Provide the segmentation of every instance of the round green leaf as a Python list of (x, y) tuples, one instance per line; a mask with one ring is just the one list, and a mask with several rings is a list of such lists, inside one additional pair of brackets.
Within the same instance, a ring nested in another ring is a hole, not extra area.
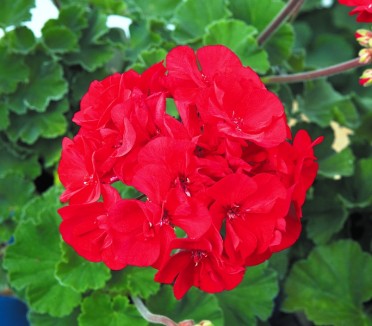
[(226, 325), (257, 325), (257, 318), (263, 321), (265, 321), (271, 316), (274, 305), (274, 299), (277, 295), (279, 290), (277, 276), (274, 270), (268, 268), (268, 264), (267, 263), (248, 268), (243, 282), (235, 289), (217, 294), (218, 300), (223, 312)]
[(30, 10), (35, 6), (35, 0), (1, 0), (0, 21), (0, 28), (4, 29), (9, 26), (16, 26), (25, 21), (30, 20), (31, 16)]
[(307, 200), (303, 208), (303, 215), (305, 220), (307, 221), (306, 230), (308, 237), (313, 240), (317, 244), (324, 244), (328, 242), (334, 234), (341, 230), (348, 216), (348, 212), (338, 197), (339, 185), (334, 183), (328, 182), (323, 180), (316, 183), (313, 197), (311, 200)]
[(353, 177), (345, 178), (342, 181), (342, 186), (340, 192), (343, 200), (348, 207), (359, 207), (363, 208), (372, 205), (372, 189), (371, 185), (372, 175), (372, 158), (358, 160), (356, 164), (355, 173)]
[(309, 319), (318, 325), (371, 325), (372, 319), (363, 309), (363, 303), (372, 298), (372, 284), (371, 280), (372, 270), (372, 256), (362, 251), (357, 243), (349, 240), (343, 240), (327, 246), (322, 246), (314, 249), (306, 260), (295, 263), (285, 285), (285, 291), (287, 295), (283, 308), (289, 312), (303, 310)]
[(227, 9), (225, 0), (202, 1), (198, 0), (184, 0), (177, 8), (173, 18), (173, 22), (175, 25), (175, 29), (173, 36), (177, 43), (182, 44), (194, 41), (202, 37), (205, 32), (205, 28), (212, 22), (216, 20), (226, 18), (231, 15)]
[(350, 148), (345, 148), (340, 152), (336, 152), (332, 151), (329, 156), (319, 158), (319, 169), (318, 174), (330, 178), (342, 176), (351, 176), (354, 172), (354, 164), (355, 158)]
[(218, 303), (218, 301), (215, 295), (205, 293), (195, 288), (191, 288), (182, 300), (178, 301), (175, 298), (171, 286), (163, 286), (155, 296), (150, 297), (146, 304), (151, 312), (167, 316), (177, 322), (184, 320), (191, 319), (197, 322), (204, 320), (210, 320), (214, 326), (220, 326), (224, 325), (224, 321), (222, 311)]
[(0, 150), (1, 154), (0, 167), (0, 178), (4, 177), (7, 175), (14, 174), (15, 170), (17, 174), (33, 179), (40, 175), (41, 171), (40, 165), (38, 161), (38, 157), (34, 155), (29, 155), (25, 157), (19, 155), (17, 156), (15, 151), (13, 151), (9, 148), (11, 144), (0, 143)]
[(82, 312), (79, 317), (78, 320), (80, 326), (116, 326), (131, 325), (146, 326), (148, 324), (139, 314), (134, 306), (130, 305), (127, 297), (120, 296), (110, 297), (109, 295), (98, 292), (94, 292), (92, 295), (85, 298), (82, 304)]
[(30, 71), (26, 65), (24, 61), (24, 57), (19, 55), (15, 54), (8, 53), (5, 47), (0, 47), (0, 94), (6, 94), (14, 92), (16, 89), (18, 84), (22, 82), (27, 82), (29, 77)]
[[(57, 213), (58, 206), (55, 203), (55, 190), (51, 189), (45, 194), (41, 200), (37, 201), (27, 207), (27, 214), (32, 215), (27, 217), (27, 221), (19, 224), (14, 234), (15, 242), (7, 248), (4, 261), (4, 267), (8, 270), (8, 274), (11, 285), (18, 290), (26, 289), (26, 300), (29, 305), (35, 312), (42, 313), (47, 313), (55, 317), (61, 317), (70, 314), (80, 301), (80, 294), (69, 287), (64, 286), (54, 277), (55, 270), (55, 266), (60, 259), (61, 254), (60, 247), (60, 237), (58, 229), (60, 218)], [(44, 206), (40, 211), (41, 201)]]
[(54, 26), (49, 28), (43, 28), (42, 32), (45, 45), (53, 52), (59, 53), (63, 53), (71, 51), (78, 51), (78, 41), (77, 37), (74, 32), (66, 27), (62, 26)]
[(68, 125), (64, 114), (69, 108), (67, 100), (63, 100), (59, 102), (52, 102), (48, 107), (45, 112), (40, 113), (38, 112), (28, 112), (25, 114), (19, 115), (15, 114), (11, 115), (11, 124), (7, 131), (9, 138), (13, 141), (21, 140), (28, 144), (33, 144), (39, 137), (48, 138), (55, 138), (65, 133)]
[(2, 178), (0, 178), (0, 221), (6, 219), (11, 216), (14, 216), (25, 204), (32, 196), (34, 194), (35, 188), (34, 184), (30, 181), (25, 179), (24, 176), (20, 175), (9, 174)]
[(140, 267), (142, 268), (129, 266), (124, 269), (120, 271), (112, 271), (112, 278), (108, 285), (109, 291), (129, 293), (134, 296), (138, 296), (145, 299), (152, 295), (156, 294), (160, 288), (160, 284), (154, 281), (154, 276), (156, 272), (153, 268), (147, 267), (148, 268)]
[(10, 51), (15, 53), (26, 54), (33, 50), (36, 45), (36, 40), (34, 35), (31, 30), (24, 26), (20, 26), (6, 33), (1, 41), (5, 43)]
[(77, 318), (78, 316), (78, 310), (76, 311), (75, 309), (74, 313), (71, 314), (65, 317), (57, 318), (58, 317), (53, 317), (47, 314), (39, 314), (33, 311), (30, 311), (27, 316), (27, 318), (32, 326), (78, 326)]
[(139, 11), (142, 17), (147, 18), (151, 17), (160, 18), (166, 18), (170, 17), (174, 13), (174, 9), (182, 0), (159, 0), (155, 1), (141, 0), (128, 0), (129, 9), (132, 11)]
[(39, 112), (44, 112), (51, 100), (59, 100), (66, 94), (68, 87), (66, 80), (63, 77), (63, 69), (58, 63), (51, 61), (51, 58), (42, 53), (36, 53), (35, 55), (27, 57), (27, 64), (31, 71), (29, 81), (27, 84), (21, 84), (10, 99), (10, 109), (19, 114), (25, 113), (28, 108), (35, 110)]
[(64, 286), (69, 286), (78, 292), (84, 292), (89, 289), (98, 289), (103, 287), (111, 275), (110, 271), (103, 263), (92, 263), (81, 257), (69, 246), (63, 243), (62, 248), (63, 254), (62, 259), (56, 266), (56, 277)]
[(254, 27), (246, 24), (242, 21), (238, 20), (220, 20), (222, 21), (217, 21), (211, 24), (207, 27), (207, 31), (203, 38), (204, 45), (222, 44), (228, 47), (239, 56), (243, 64), (250, 67), (260, 73), (265, 73), (270, 67), (267, 54), (264, 50), (258, 48), (255, 38), (257, 31)]

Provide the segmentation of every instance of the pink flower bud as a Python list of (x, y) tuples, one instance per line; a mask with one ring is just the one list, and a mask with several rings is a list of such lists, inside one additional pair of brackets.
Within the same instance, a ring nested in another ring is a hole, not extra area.
[(372, 43), (372, 31), (371, 31), (364, 29), (360, 29), (356, 31), (355, 36), (356, 40), (358, 41), (361, 46), (366, 47), (371, 47)]
[(363, 72), (364, 73), (360, 76), (359, 81), (360, 85), (361, 85), (366, 87), (372, 85), (372, 69), (368, 69)]
[(368, 64), (372, 62), (372, 48), (366, 48), (359, 51), (359, 62), (361, 63)]

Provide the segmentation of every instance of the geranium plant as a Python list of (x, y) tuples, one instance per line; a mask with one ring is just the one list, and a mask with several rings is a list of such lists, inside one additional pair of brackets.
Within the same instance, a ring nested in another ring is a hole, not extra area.
[[(0, 286), (3, 295), (19, 297), (28, 307), (27, 321), (33, 325), (285, 325), (329, 324), (334, 325), (369, 325), (372, 321), (370, 313), (372, 262), (370, 251), (372, 192), (370, 185), (372, 125), (370, 86), (372, 75), (368, 65), (372, 62), (371, 1), (341, 1), (330, 4), (322, 1), (240, 0), (218, 0), (104, 1), (54, 1), (59, 17), (47, 21), (38, 38), (24, 25), (34, 4), (33, 0), (5, 0), (0, 15), (0, 27), (5, 31), (0, 43), (0, 119), (2, 158), (0, 162), (1, 252)], [(131, 23), (127, 34), (121, 29), (107, 27), (106, 20), (112, 14), (130, 17)]]

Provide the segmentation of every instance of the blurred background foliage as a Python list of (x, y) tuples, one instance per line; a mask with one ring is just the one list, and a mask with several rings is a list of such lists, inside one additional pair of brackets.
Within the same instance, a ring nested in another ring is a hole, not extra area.
[[(129, 268), (113, 273), (103, 265), (86, 262), (60, 240), (58, 231), (59, 217), (56, 211), (61, 205), (58, 199), (61, 189), (56, 176), (56, 168), (60, 155), (62, 136), (72, 137), (78, 129), (71, 122), (72, 115), (79, 109), (79, 101), (93, 80), (132, 68), (139, 72), (164, 58), (168, 50), (179, 44), (187, 44), (195, 48), (209, 44), (225, 44), (235, 51), (245, 65), (249, 65), (262, 76), (314, 70), (354, 58), (360, 49), (354, 38), (355, 29), (365, 27), (347, 14), (349, 9), (331, 1), (310, 0), (262, 46), (258, 46), (257, 37), (287, 2), (279, 0), (125, 0), (54, 0), (59, 17), (47, 21), (38, 36), (23, 23), (30, 20), (35, 0), (1, 0), (0, 27), (3, 33), (0, 43), (0, 280), (1, 295), (15, 295), (28, 305), (28, 318), (32, 325), (148, 325), (140, 318), (128, 295), (140, 296), (153, 312), (165, 314), (178, 321), (185, 319), (209, 319), (216, 325), (372, 325), (372, 260), (371, 256), (372, 212), (372, 91), (358, 85), (359, 69), (325, 79), (286, 85), (268, 85), (281, 97), (294, 130), (305, 127), (314, 138), (323, 134), (326, 140), (316, 149), (320, 164), (319, 175), (304, 206), (303, 233), (296, 245), (287, 251), (274, 255), (268, 263), (248, 269), (243, 283), (233, 291), (212, 295), (193, 289), (181, 302), (174, 299), (169, 286), (160, 286), (152, 280), (155, 271), (149, 269)], [(127, 17), (132, 21), (127, 29), (107, 27), (107, 19), (112, 15)], [(123, 189), (123, 196), (130, 196), (130, 189)]]

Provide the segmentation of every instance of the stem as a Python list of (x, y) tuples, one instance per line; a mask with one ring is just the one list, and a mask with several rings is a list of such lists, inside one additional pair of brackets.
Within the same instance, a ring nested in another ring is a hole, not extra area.
[(260, 34), (257, 39), (258, 44), (261, 45), (276, 31), (291, 13), (295, 11), (298, 12), (298, 11), (304, 2), (306, 0), (290, 0), (287, 4), (278, 14), (269, 24)]
[(265, 84), (282, 83), (292, 83), (301, 82), (306, 80), (310, 80), (333, 75), (358, 67), (365, 65), (365, 63), (359, 63), (359, 57), (354, 59), (338, 64), (325, 68), (308, 72), (298, 73), (297, 74), (272, 76), (263, 77), (262, 79)]
[(154, 314), (149, 311), (140, 298), (131, 296), (131, 298), (138, 311), (145, 320), (152, 323), (164, 325), (169, 326), (177, 326), (178, 324), (166, 316)]

